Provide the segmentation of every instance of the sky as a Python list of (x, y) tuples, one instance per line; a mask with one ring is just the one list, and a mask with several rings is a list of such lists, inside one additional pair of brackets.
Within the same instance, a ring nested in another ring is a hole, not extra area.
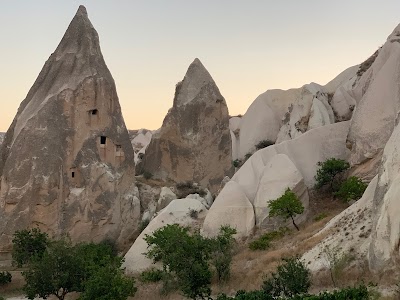
[(103, 56), (115, 80), (125, 122), (129, 129), (149, 128), (156, 129), (160, 127), (168, 110), (172, 105), (176, 83), (182, 80), (190, 63), (198, 57), (213, 77), (226, 101), (231, 115), (244, 114), (251, 103), (258, 95), (269, 89), (286, 89), (298, 87), (310, 82), (325, 84), (345, 69), (366, 59), (385, 42), (387, 37), (400, 22), (400, 0), (239, 0), (112, 0), (0, 0), (0, 131), (6, 131), (14, 118), (20, 103), (26, 96), (47, 59), (57, 46), (80, 4), (85, 5), (91, 21), (99, 34)]

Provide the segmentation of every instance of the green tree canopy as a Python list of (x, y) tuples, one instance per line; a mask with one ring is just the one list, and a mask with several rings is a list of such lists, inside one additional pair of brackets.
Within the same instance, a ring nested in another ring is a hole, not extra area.
[(298, 231), (299, 229), (294, 220), (294, 216), (298, 214), (302, 214), (304, 211), (304, 207), (302, 203), (298, 198), (295, 193), (288, 188), (282, 196), (277, 199), (271, 201), (268, 205), (269, 209), (269, 216), (274, 217), (272, 216), (277, 216), (281, 217), (286, 220), (291, 218), (293, 224)]
[(331, 158), (323, 162), (318, 162), (319, 168), (315, 177), (316, 183), (316, 188), (319, 189), (326, 185), (330, 184), (329, 185), (331, 191), (335, 190), (338, 178), (338, 176), (351, 167), (350, 166), (349, 163), (341, 159)]

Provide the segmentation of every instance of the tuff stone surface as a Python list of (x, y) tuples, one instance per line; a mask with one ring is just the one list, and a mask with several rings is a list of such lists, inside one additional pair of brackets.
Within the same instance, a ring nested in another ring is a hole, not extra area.
[(73, 241), (97, 241), (108, 239), (122, 243), (135, 231), (140, 213), (140, 203), (134, 183), (134, 154), (122, 116), (114, 81), (105, 63), (100, 48), (98, 35), (88, 18), (86, 10), (82, 5), (76, 14), (57, 48), (47, 61), (27, 96), (21, 104), (1, 147), (0, 172), (0, 244), (3, 251), (9, 249), (13, 231), (37, 226), (54, 236), (68, 234)]
[(177, 84), (173, 106), (168, 113), (159, 132), (154, 134), (144, 156), (142, 170), (152, 173), (155, 178), (168, 179), (175, 182), (192, 181), (197, 182), (215, 193), (225, 175), (229, 174), (232, 168), (231, 159), (231, 138), (229, 128), (229, 120), (228, 109), (225, 101), (214, 81), (208, 72), (198, 59), (195, 59), (189, 68), (182, 82)]

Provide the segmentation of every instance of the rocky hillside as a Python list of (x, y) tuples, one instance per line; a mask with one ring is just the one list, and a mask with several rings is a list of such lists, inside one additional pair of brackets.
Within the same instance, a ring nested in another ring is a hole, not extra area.
[(5, 133), (1, 132), (0, 133), (0, 146), (2, 144), (5, 136)]

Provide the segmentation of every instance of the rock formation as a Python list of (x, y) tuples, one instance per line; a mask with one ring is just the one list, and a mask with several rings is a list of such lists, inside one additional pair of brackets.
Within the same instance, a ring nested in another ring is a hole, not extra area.
[[(400, 78), (400, 24), (388, 38), (386, 43), (380, 48), (378, 52), (371, 57), (367, 66), (360, 69), (360, 75), (352, 92), (353, 98), (356, 100), (357, 104), (353, 117), (348, 138), (348, 145), (352, 153), (350, 161), (352, 165), (358, 165), (367, 162), (376, 156), (381, 155), (384, 147), (395, 127), (398, 122), (398, 117), (400, 109), (400, 91), (398, 85)], [(374, 166), (370, 169), (376, 171), (368, 176), (373, 177), (376, 173), (378, 167)]]
[(1, 132), (0, 133), (0, 147), (3, 142), (5, 135), (5, 133)]
[(235, 117), (231, 124), (232, 148), (233, 160), (238, 159), (242, 160), (247, 155), (255, 152), (255, 146), (261, 141), (266, 140), (278, 143), (298, 137), (307, 131), (318, 127), (331, 124), (337, 121), (342, 121), (349, 120), (355, 104), (351, 100), (347, 99), (353, 106), (349, 108), (345, 99), (343, 99), (355, 81), (358, 66), (354, 66), (344, 71), (324, 86), (315, 83), (307, 84), (300, 88), (285, 90), (269, 90), (258, 96), (248, 109), (242, 118)]
[(150, 142), (152, 138), (153, 132), (149, 130), (145, 129), (141, 129), (137, 130), (129, 130), (129, 135), (134, 152), (135, 164), (138, 164), (142, 159), (145, 153), (146, 149)]
[[(203, 230), (206, 235), (213, 235), (217, 233), (220, 225), (230, 225), (238, 230), (237, 237), (247, 236), (255, 226), (254, 211), (250, 212), (248, 208), (254, 207), (260, 224), (268, 218), (268, 212), (265, 208), (268, 199), (281, 197), (287, 187), (292, 188), (302, 200), (304, 205), (308, 207), (308, 198), (306, 187), (313, 187), (315, 183), (314, 175), (317, 169), (317, 163), (332, 157), (346, 159), (348, 155), (348, 151), (345, 146), (345, 142), (350, 124), (348, 121), (320, 127), (309, 131), (295, 139), (283, 142), (260, 150), (253, 154), (225, 186), (215, 200), (209, 211), (204, 222)], [(273, 185), (270, 173), (276, 175), (278, 183)], [(304, 221), (304, 215), (299, 219)], [(288, 172), (289, 168), (293, 173)], [(267, 223), (271, 224), (269, 219)]]
[(120, 242), (125, 241), (135, 231), (140, 215), (140, 204), (134, 182), (134, 154), (122, 116), (114, 81), (106, 65), (100, 50), (98, 35), (88, 18), (85, 8), (81, 5), (56, 50), (47, 61), (27, 96), (20, 106), (1, 148), (0, 173), (0, 247), (4, 250), (9, 249), (13, 231), (37, 226), (52, 236), (69, 235), (73, 241), (97, 241), (108, 239)]
[(173, 106), (168, 113), (159, 132), (154, 135), (147, 149), (143, 162), (143, 170), (152, 173), (155, 178), (168, 179), (175, 182), (192, 181), (197, 182), (215, 193), (225, 175), (229, 174), (232, 168), (231, 145), (228, 110), (224, 99), (211, 76), (199, 60), (195, 59), (189, 68), (182, 82), (177, 84)]

